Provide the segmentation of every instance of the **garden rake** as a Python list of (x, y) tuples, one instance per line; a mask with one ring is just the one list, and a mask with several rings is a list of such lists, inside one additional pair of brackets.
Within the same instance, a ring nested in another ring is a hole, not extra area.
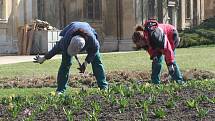
[[(81, 62), (80, 62), (78, 57), (77, 56), (76, 54), (75, 59), (77, 60), (79, 67), (80, 69), (81, 67)], [(82, 76), (88, 76), (88, 74), (84, 72), (83, 74), (82, 72)]]

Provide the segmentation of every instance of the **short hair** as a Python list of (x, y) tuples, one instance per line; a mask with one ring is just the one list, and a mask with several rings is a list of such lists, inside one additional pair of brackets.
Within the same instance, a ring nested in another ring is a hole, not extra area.
[(141, 36), (140, 32), (136, 31), (135, 31), (132, 36), (132, 39), (134, 43), (139, 42), (137, 41), (141, 40)]
[(79, 35), (75, 35), (77, 36), (72, 37), (69, 45), (67, 49), (67, 53), (71, 56), (75, 56), (77, 54), (84, 48), (85, 44), (85, 39)]
[(144, 27), (142, 25), (138, 25), (135, 27), (135, 31), (144, 31)]

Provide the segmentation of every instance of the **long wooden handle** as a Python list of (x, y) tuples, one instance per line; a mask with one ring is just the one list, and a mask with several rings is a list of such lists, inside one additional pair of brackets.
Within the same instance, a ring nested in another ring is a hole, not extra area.
[(79, 65), (80, 68), (81, 66), (81, 64), (77, 56), (75, 56), (75, 58), (77, 61)]

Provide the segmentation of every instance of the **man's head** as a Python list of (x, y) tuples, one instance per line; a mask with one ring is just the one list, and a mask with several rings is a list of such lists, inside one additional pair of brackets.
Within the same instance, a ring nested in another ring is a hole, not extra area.
[(73, 37), (72, 38), (68, 47), (67, 52), (70, 56), (74, 56), (78, 54), (85, 45), (85, 39), (82, 37), (78, 35), (77, 35)]
[(142, 26), (140, 25), (138, 25), (135, 29), (135, 31), (132, 36), (132, 39), (134, 43), (136, 46), (136, 48), (137, 50), (143, 48), (143, 49), (147, 49), (146, 46), (147, 46), (144, 40), (144, 30)]

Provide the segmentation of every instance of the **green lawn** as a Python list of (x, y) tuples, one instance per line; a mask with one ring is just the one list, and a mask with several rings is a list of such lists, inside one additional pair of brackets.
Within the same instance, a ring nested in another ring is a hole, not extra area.
[[(134, 52), (115, 54), (102, 54), (102, 58), (106, 71), (124, 70), (133, 71), (143, 71), (150, 70), (151, 66), (151, 62), (147, 53), (143, 51), (138, 51)], [(178, 64), (182, 70), (194, 68), (199, 69), (205, 70), (209, 70), (215, 72), (215, 56), (214, 51), (215, 53), (215, 47), (204, 47), (200, 48), (196, 47), (194, 48), (181, 48), (176, 50), (176, 59)], [(5, 65), (0, 65), (0, 77), (11, 77), (18, 76), (18, 77), (22, 76), (35, 77), (37, 76), (46, 74), (47, 75), (56, 75), (61, 61), (60, 62), (60, 59), (56, 60), (53, 60), (47, 61), (43, 64), (37, 64), (30, 62), (21, 63)], [(71, 69), (71, 73), (78, 73), (77, 67), (78, 67), (77, 63), (74, 59), (74, 64), (73, 64)], [(92, 72), (90, 65), (89, 64), (87, 72)], [(82, 61), (86, 57), (82, 55), (81, 59)]]
[[(50, 88), (44, 87), (46, 88), (16, 88), (4, 89), (0, 89), (0, 98), (5, 97), (11, 96), (14, 95), (32, 96), (37, 95), (45, 95), (43, 94), (47, 95), (51, 93), (51, 92), (55, 92), (56, 88)], [(74, 92), (78, 92), (81, 90), (78, 88), (71, 88), (69, 87), (66, 91), (67, 94), (74, 94)], [(98, 90), (97, 88), (88, 88), (88, 90), (87, 88), (88, 92), (94, 92)]]

